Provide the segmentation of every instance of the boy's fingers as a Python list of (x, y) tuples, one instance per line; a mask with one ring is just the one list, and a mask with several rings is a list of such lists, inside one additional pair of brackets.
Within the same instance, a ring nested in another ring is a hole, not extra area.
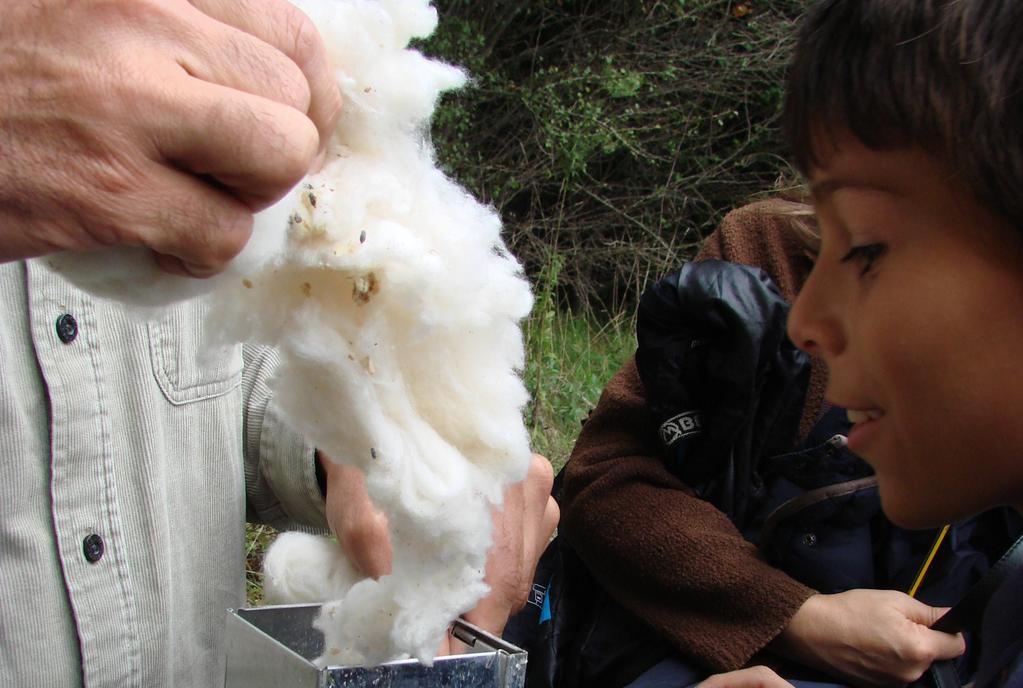
[(965, 651), (965, 641), (962, 634), (952, 634), (929, 630), (931, 626), (949, 610), (945, 607), (932, 607), (909, 596), (899, 596), (899, 600), (904, 606), (903, 612), (907, 619), (926, 628), (920, 631), (926, 635), (926, 641), (930, 646), (929, 651), (922, 655), (926, 657), (932, 656), (936, 659), (950, 659), (962, 655)]
[(906, 596), (900, 596), (899, 599), (903, 606), (903, 612), (906, 618), (916, 623), (929, 628), (935, 624), (942, 616), (949, 611), (950, 607), (932, 607), (914, 598)]
[(790, 684), (773, 671), (765, 666), (753, 666), (745, 669), (714, 675), (699, 683), (697, 688), (792, 688)]
[(308, 83), (310, 99), (306, 112), (317, 128), (320, 139), (320, 151), (324, 149), (341, 112), (341, 97), (325, 46), (316, 28), (305, 14), (285, 0), (189, 0), (189, 2), (208, 16), (260, 39), (283, 53), (303, 72)]
[(932, 607), (925, 605), (923, 606), (927, 608), (921, 623), (930, 627), (936, 623), (952, 608), (948, 607)]
[(309, 170), (317, 153), (318, 136), (311, 122), (297, 110), (263, 98), (195, 79), (190, 79), (185, 90), (188, 96), (177, 103), (166, 102), (165, 116), (155, 116), (152, 135), (159, 155), (183, 170), (212, 179), (248, 206), (251, 211), (257, 211), (275, 202), (296, 184)]
[(934, 654), (936, 659), (953, 659), (959, 657), (965, 652), (966, 648), (965, 638), (961, 633), (953, 634), (944, 633), (937, 631), (931, 631), (934, 635), (933, 639), (934, 645)]

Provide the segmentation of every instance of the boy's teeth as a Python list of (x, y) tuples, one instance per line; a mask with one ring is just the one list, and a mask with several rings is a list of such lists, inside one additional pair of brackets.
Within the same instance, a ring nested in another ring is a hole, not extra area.
[(872, 409), (867, 411), (859, 410), (847, 410), (847, 417), (850, 423), (856, 424), (865, 422), (869, 420), (876, 420), (884, 415), (882, 411)]

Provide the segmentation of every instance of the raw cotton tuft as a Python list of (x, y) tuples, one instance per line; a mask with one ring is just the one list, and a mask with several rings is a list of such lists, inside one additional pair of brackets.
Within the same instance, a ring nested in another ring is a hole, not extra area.
[[(364, 470), (370, 495), (388, 517), (393, 548), (393, 575), (352, 583), (324, 542), (303, 537), (282, 542), (267, 555), (271, 595), (290, 602), (329, 597), (317, 624), (326, 636), (325, 664), (372, 664), (408, 655), (430, 662), (453, 618), (471, 608), (487, 591), (482, 575), (490, 541), (491, 507), (499, 503), (506, 486), (524, 478), (531, 455), (521, 413), (528, 397), (518, 373), (525, 360), (519, 323), (533, 304), (529, 287), (501, 239), (499, 218), (437, 170), (426, 132), (440, 92), (463, 85), (464, 73), (406, 48), (410, 39), (430, 34), (438, 21), (428, 0), (305, 0), (297, 3), (321, 30), (336, 69), (345, 109), (328, 148), (327, 163), (280, 202), (257, 216), (252, 241), (222, 276), (201, 282), (168, 277), (154, 271), (146, 253), (121, 249), (116, 267), (107, 256), (60, 256), (53, 262), (71, 278), (97, 292), (151, 306), (210, 290), (218, 341), (251, 341), (277, 346), (283, 359), (274, 379), (275, 400), (293, 426), (327, 455)], [(139, 290), (140, 274), (152, 288)]]
[(329, 539), (301, 532), (284, 532), (276, 538), (268, 551), (274, 553), (264, 559), (263, 572), (263, 592), (265, 601), (270, 604), (286, 604), (317, 603), (344, 596), (352, 586), (362, 578), (355, 570), (336, 544)]

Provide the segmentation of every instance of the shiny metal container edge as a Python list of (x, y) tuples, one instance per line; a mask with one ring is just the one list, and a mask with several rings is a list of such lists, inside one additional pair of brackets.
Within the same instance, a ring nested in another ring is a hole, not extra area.
[(371, 667), (352, 667), (330, 666), (322, 669), (312, 662), (323, 653), (323, 635), (311, 625), (319, 612), (320, 604), (272, 606), (229, 610), (226, 623), (226, 667), (225, 688), (440, 688), (524, 688), (527, 652), (460, 619), (455, 622), (451, 633), (474, 649), (471, 653), (437, 658), (429, 668), (415, 660), (402, 660)]

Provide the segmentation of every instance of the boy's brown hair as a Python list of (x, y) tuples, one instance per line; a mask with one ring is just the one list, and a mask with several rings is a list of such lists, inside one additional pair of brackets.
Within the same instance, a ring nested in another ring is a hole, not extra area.
[(827, 157), (834, 134), (847, 130), (869, 148), (882, 149), (919, 146), (951, 166), (980, 199), (1023, 231), (1023, 0), (822, 0), (809, 11), (802, 25), (788, 79), (784, 126), (796, 166), (804, 173)]

